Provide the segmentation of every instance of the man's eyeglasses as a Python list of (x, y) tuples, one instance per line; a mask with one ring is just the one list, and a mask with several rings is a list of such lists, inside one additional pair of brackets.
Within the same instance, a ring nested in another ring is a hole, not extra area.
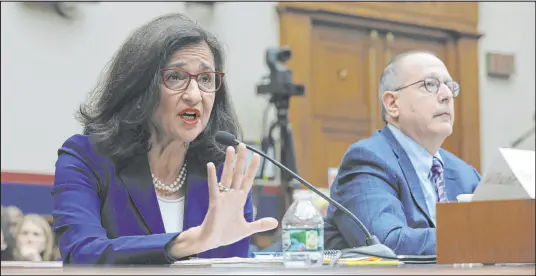
[(192, 79), (196, 79), (199, 89), (208, 93), (213, 93), (217, 91), (221, 88), (223, 78), (225, 74), (222, 72), (203, 72), (196, 74), (192, 74), (184, 70), (179, 69), (175, 68), (165, 68), (160, 70), (164, 84), (168, 89), (176, 91), (181, 92), (185, 91), (188, 87)]
[[(440, 82), (438, 78), (433, 77), (429, 77), (424, 79), (423, 79), (399, 88), (398, 88), (393, 91), (399, 91), (408, 87), (419, 83), (423, 83), (423, 85), (428, 92), (433, 93), (438, 93), (442, 83)], [(458, 96), (460, 91), (460, 87), (458, 83), (452, 80), (448, 80), (443, 83), (449, 88), (449, 89), (453, 94), (454, 97)]]

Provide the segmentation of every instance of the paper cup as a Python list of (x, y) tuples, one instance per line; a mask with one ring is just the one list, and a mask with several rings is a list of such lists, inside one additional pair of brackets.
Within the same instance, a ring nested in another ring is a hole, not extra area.
[(328, 188), (330, 188), (334, 181), (336, 177), (338, 172), (338, 168), (328, 168)]
[(460, 202), (471, 202), (474, 195), (475, 194), (461, 194), (456, 197), (459, 203)]

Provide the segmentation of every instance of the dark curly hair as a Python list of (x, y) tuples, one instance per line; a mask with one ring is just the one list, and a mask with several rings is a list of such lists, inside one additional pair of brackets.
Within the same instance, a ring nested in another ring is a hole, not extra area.
[[(180, 14), (170, 14), (155, 19), (134, 31), (111, 60), (100, 81), (91, 93), (87, 102), (81, 105), (78, 116), (84, 127), (84, 134), (91, 135), (97, 151), (109, 157), (119, 171), (131, 157), (146, 153), (151, 147), (151, 129), (157, 129), (152, 120), (160, 101), (160, 90), (162, 79), (159, 70), (164, 67), (172, 55), (185, 47), (205, 42), (209, 47), (214, 57), (216, 71), (224, 71), (224, 54), (221, 45), (215, 36), (184, 15)], [(221, 130), (228, 131), (241, 138), (242, 133), (226, 86), (225, 81), (216, 93), (214, 105), (208, 124), (202, 133), (190, 144), (188, 152), (188, 162), (197, 161), (201, 164), (208, 162), (221, 163), (224, 159), (224, 146), (217, 143), (214, 139), (215, 132)]]

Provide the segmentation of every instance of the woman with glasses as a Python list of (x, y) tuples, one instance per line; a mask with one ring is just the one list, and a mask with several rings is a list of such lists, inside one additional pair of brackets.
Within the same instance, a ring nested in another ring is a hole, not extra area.
[(163, 264), (190, 257), (208, 258), (247, 257), (250, 235), (275, 228), (278, 222), (271, 217), (254, 221), (250, 190), (260, 159), (256, 154), (246, 169), (245, 163), (246, 151), (244, 144), (238, 145), (236, 157), (234, 147), (225, 148), (214, 141), (214, 134), (221, 130), (240, 136), (240, 130), (224, 79), (222, 47), (214, 36), (181, 14), (173, 14), (160, 17), (137, 29), (119, 49), (104, 76), (87, 102), (80, 107), (79, 117), (84, 126), (84, 134), (68, 138), (58, 152), (53, 193), (54, 209), (54, 230), (58, 238), (62, 260), (67, 264)]

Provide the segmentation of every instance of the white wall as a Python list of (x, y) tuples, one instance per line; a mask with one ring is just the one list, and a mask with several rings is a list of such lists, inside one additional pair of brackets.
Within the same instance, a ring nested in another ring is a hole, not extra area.
[[(262, 126), (261, 125), (263, 112), (268, 103), (268, 98), (256, 96), (256, 86), (264, 75), (270, 74), (265, 62), (265, 50), (269, 47), (279, 47), (279, 30), (278, 17), (275, 7), (278, 2), (222, 2), (215, 5), (212, 28), (226, 45), (227, 61), (226, 77), (240, 121), (243, 128), (245, 140), (261, 139)], [(276, 111), (272, 110), (270, 114), (274, 115)]]
[[(481, 2), (479, 10), (479, 31), (484, 34), (479, 46), (480, 70), (480, 114), (481, 136), (481, 169), (485, 172), (498, 147), (509, 147), (511, 143), (534, 126), (535, 96), (535, 4), (526, 2)], [(488, 77), (485, 73), (487, 52), (497, 52), (514, 53), (516, 62), (515, 73), (509, 80), (501, 80)], [(534, 149), (534, 134), (519, 148)]]
[[(53, 173), (57, 149), (66, 138), (81, 131), (81, 127), (73, 117), (75, 111), (95, 82), (102, 68), (133, 29), (159, 15), (170, 12), (186, 12), (206, 27), (215, 31), (224, 44), (227, 52), (226, 80), (228, 84), (247, 139), (256, 139), (260, 137), (262, 112), (266, 105), (266, 100), (256, 96), (255, 87), (262, 75), (268, 72), (264, 63), (264, 52), (267, 47), (278, 45), (278, 25), (275, 3), (217, 2), (211, 11), (201, 8), (193, 9), (186, 3), (137, 3), (103, 2), (81, 6), (81, 17), (73, 21), (67, 21), (52, 13), (28, 8), (21, 3), (1, 2), (1, 166), (2, 170)], [(481, 2), (480, 7), (480, 31), (485, 34), (480, 43), (480, 76), (482, 168), (486, 168), (497, 146), (506, 146), (533, 125), (535, 83), (534, 46), (534, 3), (501, 3)], [(516, 54), (516, 73), (509, 81), (490, 79), (484, 74), (486, 51), (512, 52)], [(533, 140), (523, 146), (535, 148)]]
[[(172, 12), (187, 12), (188, 4), (167, 2), (151, 3), (103, 2), (91, 4), (82, 4), (79, 11), (81, 16), (73, 21), (66, 20), (53, 13), (29, 7), (22, 3), (2, 2), (1, 7), (1, 136), (1, 170), (53, 173), (57, 150), (66, 138), (81, 131), (81, 127), (73, 116), (77, 108), (94, 84), (104, 66), (133, 29), (162, 14)], [(228, 60), (226, 80), (228, 84), (247, 139), (258, 138), (261, 128), (259, 123), (266, 100), (255, 97), (255, 84), (267, 70), (264, 64), (264, 51), (266, 47), (278, 45), (277, 17), (274, 7), (276, 3), (215, 3), (211, 16), (199, 8), (192, 11), (192, 17), (197, 17), (202, 25), (215, 30), (226, 47)]]

